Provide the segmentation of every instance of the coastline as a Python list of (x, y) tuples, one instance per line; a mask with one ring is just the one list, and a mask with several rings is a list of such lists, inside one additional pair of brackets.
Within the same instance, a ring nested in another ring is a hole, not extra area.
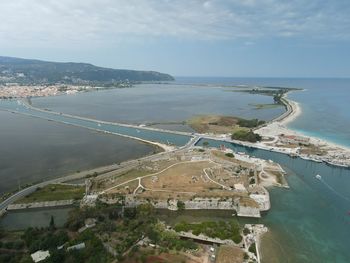
[[(269, 123), (255, 130), (259, 135), (267, 137), (273, 137), (276, 142), (278, 140), (278, 136), (282, 134), (296, 136), (300, 136), (308, 139), (310, 143), (327, 151), (328, 153), (324, 156), (312, 155), (298, 154), (301, 158), (314, 160), (317, 161), (323, 161), (329, 164), (340, 166), (350, 166), (350, 147), (345, 146), (334, 143), (327, 140), (307, 135), (295, 130), (291, 129), (287, 125), (292, 122), (302, 114), (302, 109), (299, 103), (289, 99), (285, 95), (282, 100), (288, 110), (285, 113), (273, 120)], [(274, 146), (273, 149), (279, 151), (286, 148)], [(292, 154), (296, 154), (289, 149), (286, 149), (288, 154), (288, 150)], [(263, 146), (263, 142), (259, 144)]]

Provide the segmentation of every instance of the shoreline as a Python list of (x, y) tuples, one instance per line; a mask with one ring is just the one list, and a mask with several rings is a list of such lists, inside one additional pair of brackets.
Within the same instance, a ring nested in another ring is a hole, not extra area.
[[(273, 120), (265, 125), (255, 130), (259, 135), (267, 137), (273, 137), (275, 142), (278, 140), (278, 136), (282, 134), (302, 137), (307, 138), (310, 142), (312, 144), (327, 151), (327, 154), (323, 156), (314, 155), (310, 154), (307, 155), (293, 152), (291, 149), (277, 146), (270, 147), (270, 150), (281, 152), (281, 148), (285, 153), (295, 154), (304, 159), (312, 160), (342, 167), (350, 167), (350, 147), (342, 145), (323, 139), (305, 134), (299, 131), (291, 129), (287, 125), (292, 122), (302, 114), (302, 109), (299, 103), (289, 99), (285, 95), (282, 100), (288, 110), (283, 114)], [(262, 146), (267, 146), (262, 143), (259, 144)]]

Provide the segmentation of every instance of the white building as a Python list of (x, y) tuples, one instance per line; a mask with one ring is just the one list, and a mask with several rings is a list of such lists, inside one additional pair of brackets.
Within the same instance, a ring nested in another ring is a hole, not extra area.
[(50, 257), (50, 255), (49, 251), (44, 251), (40, 250), (32, 254), (31, 255), (31, 256), (34, 262), (39, 262), (46, 259), (46, 258)]

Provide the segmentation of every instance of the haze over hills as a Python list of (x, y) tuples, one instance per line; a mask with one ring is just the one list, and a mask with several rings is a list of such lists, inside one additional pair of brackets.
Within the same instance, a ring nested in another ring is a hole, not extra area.
[(170, 81), (175, 79), (170, 75), (153, 71), (144, 71), (106, 68), (96, 66), (86, 63), (79, 63), (67, 62), (69, 63), (43, 61), (31, 59), (26, 59), (0, 56), (0, 83), (16, 82), (22, 84), (53, 84), (57, 83), (74, 84), (112, 85), (118, 83), (128, 81), (132, 82), (139, 81)]

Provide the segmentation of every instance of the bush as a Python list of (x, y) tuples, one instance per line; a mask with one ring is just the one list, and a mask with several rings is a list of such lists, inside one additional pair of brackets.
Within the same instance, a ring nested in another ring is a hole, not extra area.
[(192, 224), (183, 222), (176, 224), (174, 228), (176, 232), (183, 231), (187, 232), (190, 231), (195, 235), (203, 234), (209, 237), (215, 238), (219, 238), (224, 240), (226, 239), (230, 239), (237, 243), (241, 242), (242, 238), (240, 234), (240, 227), (237, 221), (233, 220), (229, 222), (221, 221), (216, 222), (210, 221), (204, 222), (197, 224)]
[(225, 156), (232, 158), (234, 158), (234, 154), (232, 153), (226, 153)]
[(177, 204), (177, 208), (180, 210), (184, 210), (185, 208), (185, 203), (179, 200), (178, 200)]
[(257, 255), (256, 246), (255, 242), (254, 244), (253, 242), (249, 247), (248, 251), (255, 254), (256, 255)]
[(23, 241), (19, 240), (15, 241), (13, 243), (13, 248), (17, 250), (23, 249), (25, 244), (24, 243)]
[(240, 130), (232, 134), (231, 138), (234, 140), (238, 140), (245, 141), (254, 142), (261, 141), (261, 139), (262, 139), (260, 135), (256, 134), (252, 131), (251, 130), (249, 131)]
[(248, 119), (239, 119), (237, 123), (238, 125), (242, 127), (253, 128), (258, 127), (260, 125), (265, 124), (265, 121), (260, 120), (256, 119), (246, 120)]
[(251, 233), (249, 229), (248, 228), (244, 228), (243, 232), (245, 236), (246, 235), (247, 235)]

